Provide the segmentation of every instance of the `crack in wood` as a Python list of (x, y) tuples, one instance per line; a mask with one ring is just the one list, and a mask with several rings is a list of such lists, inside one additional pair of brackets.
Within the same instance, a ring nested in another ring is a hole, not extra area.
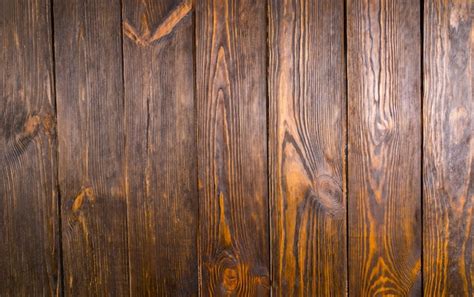
[(156, 29), (152, 35), (151, 32), (148, 19), (145, 13), (142, 14), (140, 18), (142, 32), (141, 34), (131, 25), (127, 21), (123, 21), (123, 27), (124, 35), (126, 36), (139, 46), (143, 47), (147, 46), (156, 41), (158, 41), (171, 33), (175, 29), (182, 19), (184, 19), (191, 11), (193, 7), (192, 0), (184, 0), (184, 1), (171, 11), (171, 12), (159, 26)]

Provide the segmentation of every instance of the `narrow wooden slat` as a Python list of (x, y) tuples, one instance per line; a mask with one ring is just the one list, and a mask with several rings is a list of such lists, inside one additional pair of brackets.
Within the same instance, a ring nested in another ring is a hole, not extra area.
[(345, 73), (344, 50), (344, 1), (323, 0), (311, 1), (303, 0), (285, 1), (271, 0), (269, 8), (269, 44), (270, 57), (269, 64), (270, 170), (272, 226), (272, 273), (274, 296), (342, 296), (346, 294), (346, 218), (345, 195)]
[(474, 230), (473, 226), (474, 196), (474, 143), (472, 138), (474, 129), (474, 78), (473, 74), (474, 60), (474, 2), (467, 0), (452, 0), (446, 1), (432, 0), (424, 2), (424, 95), (423, 108), (424, 138), (423, 182), (424, 194), (424, 296), (474, 296)]
[(57, 87), (58, 130), (59, 148), (59, 177), (61, 197), (65, 292), (67, 296), (127, 296), (129, 292), (127, 242), (127, 217), (124, 180), (124, 124), (121, 41), (121, 12), (120, 1), (108, 1), (56, 0), (54, 4), (54, 22)]
[(397, 1), (348, 0), (347, 5), (349, 149), (348, 163), (349, 241), (349, 294), (353, 296), (376, 296), (381, 295), (408, 296), (420, 296), (422, 291), (421, 278), (421, 99), (420, 1), (403, 0)]
[(56, 151), (54, 93), (52, 54), (51, 8), (48, 1), (20, 0), (16, 1), (0, 0), (0, 148), (0, 296), (58, 296), (60, 287), (58, 222), (56, 174)]
[(125, 0), (123, 4), (125, 104), (127, 193), (128, 210), (131, 293), (135, 296), (196, 296), (198, 291), (198, 278), (196, 245), (198, 205), (196, 155), (193, 59), (194, 31), (192, 16), (192, 2), (188, 0), (148, 1)]
[(196, 70), (198, 142), (198, 167), (200, 203), (200, 241), (199, 248), (202, 278), (200, 290), (203, 296), (222, 296), (226, 295), (247, 296), (264, 296), (269, 294), (269, 262), (267, 182), (266, 91), (266, 12), (265, 1), (196, 0)]

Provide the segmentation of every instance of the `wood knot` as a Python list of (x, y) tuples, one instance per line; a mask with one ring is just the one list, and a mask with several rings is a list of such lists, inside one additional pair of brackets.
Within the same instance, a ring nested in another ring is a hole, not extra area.
[(24, 130), (25, 134), (30, 135), (32, 135), (36, 133), (38, 129), (40, 122), (41, 124), (41, 118), (37, 115), (36, 115), (29, 117), (26, 121), (24, 126)]
[(91, 187), (84, 187), (86, 188), (82, 188), (78, 195), (75, 198), (72, 207), (72, 211), (75, 213), (80, 210), (82, 206), (86, 199), (91, 202), (94, 203), (95, 201), (95, 197), (93, 191)]
[(328, 175), (320, 175), (313, 181), (313, 188), (308, 189), (306, 196), (309, 200), (313, 201), (319, 209), (329, 214), (336, 219), (343, 218), (345, 213), (345, 207), (343, 203), (342, 187), (334, 178)]
[(233, 268), (225, 268), (223, 272), (223, 276), (222, 283), (226, 291), (230, 291), (231, 292), (236, 290), (239, 280), (238, 272), (237, 269)]
[(123, 22), (123, 29), (124, 35), (130, 39), (136, 44), (141, 47), (147, 46), (154, 42), (159, 40), (172, 33), (172, 32), (181, 21), (185, 17), (191, 12), (192, 8), (192, 0), (184, 0), (184, 1), (171, 11), (171, 12), (165, 19), (156, 29), (152, 35), (151, 32), (147, 16), (144, 12), (140, 17), (141, 21), (141, 34), (131, 25), (126, 21)]
[(49, 115), (44, 116), (42, 120), (42, 124), (45, 132), (46, 134), (51, 135), (55, 133), (55, 122), (54, 117), (48, 114)]
[(244, 291), (249, 292), (253, 292), (256, 294), (250, 294), (252, 297), (258, 294), (255, 292), (266, 291), (269, 289), (269, 280), (268, 271), (266, 268), (259, 266), (249, 267), (249, 265), (241, 259), (238, 252), (233, 249), (223, 249), (212, 257), (212, 260), (206, 263), (208, 277), (211, 281), (210, 284), (210, 291), (211, 295), (235, 295), (240, 296)]

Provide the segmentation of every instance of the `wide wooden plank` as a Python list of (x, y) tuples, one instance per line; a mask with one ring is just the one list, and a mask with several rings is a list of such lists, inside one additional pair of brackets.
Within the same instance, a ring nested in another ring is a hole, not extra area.
[(59, 249), (58, 226), (58, 203), (56, 180), (56, 154), (54, 80), (52, 60), (52, 44), (51, 9), (49, 1), (41, 0), (0, 0), (0, 124), (0, 290), (0, 296), (58, 296), (60, 289)]
[(424, 221), (424, 288), (425, 296), (474, 296), (474, 230), (473, 226), (474, 196), (474, 178), (473, 171), (474, 142), (472, 137), (474, 129), (474, 78), (473, 73), (474, 61), (473, 57), (474, 51), (474, 2), (467, 0), (429, 1), (424, 2), (424, 99), (423, 104), (424, 144), (423, 157)]
[(59, 178), (61, 201), (65, 295), (70, 296), (125, 296), (129, 295), (127, 240), (127, 219), (124, 171), (124, 124), (121, 33), (121, 10), (120, 1), (108, 1), (56, 0), (54, 4), (54, 23), (57, 88), (58, 131), (59, 147)]
[(199, 247), (201, 280), (200, 290), (203, 296), (264, 296), (269, 294), (269, 258), (267, 177), (266, 96), (266, 9), (265, 1), (244, 0), (240, 1), (221, 0), (196, 1), (196, 65), (198, 160), (200, 227)]
[(348, 153), (349, 253), (349, 294), (355, 296), (379, 296), (383, 295), (406, 296), (417, 296), (421, 295), (421, 156), (421, 94), (420, 1), (404, 0), (396, 1), (348, 0), (347, 5), (348, 74), (349, 149)]
[(125, 0), (123, 4), (125, 104), (126, 146), (126, 185), (128, 212), (131, 294), (137, 296), (196, 296), (198, 291), (198, 277), (196, 245), (198, 208), (195, 118), (193, 61), (194, 29), (192, 18), (192, 2), (188, 0), (148, 1)]
[(345, 146), (346, 141), (344, 31), (344, 2), (331, 0), (299, 0), (287, 1), (271, 0), (269, 8), (269, 63), (270, 171), (270, 187), (272, 222), (272, 286), (275, 296), (342, 296), (346, 294), (347, 282), (346, 261)]

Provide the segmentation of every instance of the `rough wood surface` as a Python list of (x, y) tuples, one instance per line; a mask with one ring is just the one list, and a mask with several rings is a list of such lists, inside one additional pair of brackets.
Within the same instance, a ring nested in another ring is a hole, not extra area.
[(56, 65), (59, 156), (59, 179), (61, 198), (62, 230), (65, 294), (69, 296), (128, 296), (129, 290), (127, 244), (127, 221), (124, 170), (124, 112), (122, 72), (121, 23), (121, 10), (120, 1), (109, 1), (55, 0), (54, 5), (54, 32)]
[(348, 102), (349, 144), (348, 166), (349, 240), (349, 294), (353, 296), (418, 296), (422, 294), (421, 269), (421, 117), (421, 92), (420, 1), (405, 0), (397, 1), (348, 0), (347, 5), (348, 72)]
[[(196, 246), (198, 206), (196, 159), (193, 50), (194, 43), (191, 4), (189, 0), (145, 1), (125, 0), (123, 4), (124, 28), (124, 59), (126, 150), (126, 185), (128, 213), (131, 294), (135, 296), (196, 296), (198, 289), (197, 250)], [(130, 28), (136, 35), (129, 36)]]
[(196, 0), (196, 71), (198, 142), (198, 167), (200, 202), (200, 237), (199, 248), (201, 277), (202, 283), (200, 289), (203, 296), (264, 296), (269, 294), (268, 204), (267, 189), (266, 84), (266, 9), (264, 1)]
[(344, 53), (344, 1), (323, 0), (311, 1), (302, 0), (286, 1), (271, 0), (269, 8), (269, 63), (270, 171), (272, 228), (272, 273), (274, 296), (343, 296), (346, 292), (346, 218), (345, 193), (345, 78)]
[(16, 1), (0, 0), (0, 168), (0, 296), (58, 296), (60, 289), (59, 248), (57, 211), (56, 156), (54, 80), (52, 58), (51, 10), (49, 1), (34, 1), (22, 0)]
[(474, 145), (472, 136), (474, 131), (474, 79), (473, 75), (474, 33), (474, 2), (467, 0), (453, 0), (445, 1), (425, 1), (424, 14), (424, 99), (423, 103), (424, 143), (424, 171), (423, 175), (424, 195), (424, 288), (425, 296), (474, 296), (474, 231), (473, 227), (474, 181), (473, 168)]

